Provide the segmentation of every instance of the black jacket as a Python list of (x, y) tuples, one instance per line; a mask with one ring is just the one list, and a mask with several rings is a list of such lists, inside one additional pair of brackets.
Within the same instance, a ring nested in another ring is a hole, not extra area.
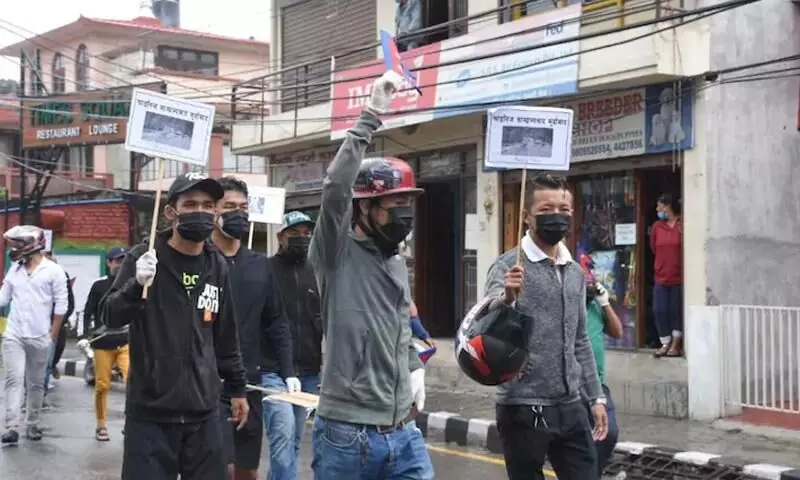
[[(321, 318), (320, 301), (316, 279), (308, 260), (298, 260), (280, 251), (278, 254), (270, 258), (271, 268), (276, 279), (289, 322), (293, 341), (294, 361), (294, 369), (298, 375), (315, 374), (320, 372), (322, 360), (321, 344), (323, 335)], [(274, 364), (274, 359), (269, 362), (266, 355), (262, 365)]]
[(83, 317), (83, 335), (92, 339), (92, 348), (97, 349), (104, 349), (108, 350), (117, 348), (128, 343), (128, 329), (127, 325), (121, 329), (114, 331), (107, 329), (101, 320), (99, 309), (99, 304), (103, 297), (110, 289), (115, 278), (111, 276), (102, 276), (94, 281), (87, 296), (87, 300), (84, 308)]
[(239, 349), (236, 316), (226, 261), (213, 245), (207, 243), (203, 251), (206, 268), (199, 276), (191, 292), (186, 291), (174, 266), (168, 261), (172, 255), (167, 244), (170, 231), (158, 235), (154, 244), (158, 261), (157, 271), (146, 300), (142, 299), (142, 288), (135, 279), (136, 262), (147, 250), (147, 244), (135, 246), (125, 258), (110, 290), (101, 302), (100, 309), (103, 321), (109, 328), (118, 328), (129, 323), (130, 361), (127, 391), (126, 414), (133, 419), (156, 422), (186, 422), (201, 421), (217, 415), (221, 388), (220, 375), (224, 381), (225, 394), (234, 397), (245, 397), (246, 376)]
[(250, 382), (260, 384), (260, 368), (262, 360), (262, 350), (270, 353), (270, 361), (275, 361), (271, 366), (285, 378), (295, 376), (292, 361), (292, 351), (291, 334), (280, 296), (276, 290), (276, 284), (267, 265), (267, 258), (242, 246), (234, 257), (225, 257), (229, 265), (232, 289), (236, 307), (240, 345), (243, 360)]

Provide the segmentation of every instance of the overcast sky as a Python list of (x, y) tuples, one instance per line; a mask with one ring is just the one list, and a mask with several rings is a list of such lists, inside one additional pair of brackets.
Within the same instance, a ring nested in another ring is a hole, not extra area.
[[(140, 0), (35, 0), (24, 2), (13, 2), (5, 0), (14, 4), (13, 8), (3, 8), (0, 14), (0, 45), (10, 45), (34, 34), (40, 34), (77, 19), (81, 14), (88, 17), (119, 19), (132, 19), (138, 15)], [(246, 38), (252, 36), (260, 40), (269, 40), (269, 2), (265, 0), (182, 0), (181, 5), (181, 26), (185, 28), (235, 37)], [(17, 60), (0, 57), (0, 78), (18, 78), (19, 68)]]

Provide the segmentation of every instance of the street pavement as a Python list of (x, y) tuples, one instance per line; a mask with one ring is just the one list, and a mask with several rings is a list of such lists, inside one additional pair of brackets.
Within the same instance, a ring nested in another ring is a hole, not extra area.
[[(122, 432), (124, 421), (124, 393), (122, 384), (115, 384), (109, 400), (109, 432), (112, 438), (110, 442), (100, 443), (94, 439), (93, 391), (82, 379), (64, 376), (47, 395), (48, 411), (43, 415), (44, 439), (38, 442), (22, 440), (18, 446), (4, 447), (0, 450), (0, 479), (50, 480), (54, 478), (61, 480), (111, 480), (120, 478), (122, 451)], [(437, 480), (505, 478), (503, 463), (499, 457), (481, 452), (469, 451), (441, 444), (429, 445)], [(309, 436), (307, 433), (301, 452), (299, 480), (312, 480)], [(267, 450), (265, 446), (262, 456), (262, 471), (258, 478), (264, 478), (266, 467)]]
[[(623, 414), (617, 413), (621, 441), (637, 442), (680, 450), (704, 452), (739, 458), (778, 465), (797, 466), (799, 461), (800, 442), (791, 439), (781, 440), (767, 438), (763, 436), (747, 434), (737, 429), (727, 431), (715, 428), (710, 424), (650, 416)], [(481, 418), (494, 420), (495, 416), (494, 402), (492, 397), (463, 392), (437, 389), (435, 385), (428, 385), (425, 410), (429, 412), (451, 412), (467, 418)]]

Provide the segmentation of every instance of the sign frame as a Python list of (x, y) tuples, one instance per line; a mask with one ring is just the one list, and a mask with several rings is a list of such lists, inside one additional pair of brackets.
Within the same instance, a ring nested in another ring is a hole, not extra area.
[(248, 189), (249, 222), (254, 223), (262, 223), (279, 225), (283, 223), (283, 217), (285, 208), (286, 188), (255, 186), (251, 186)]
[(207, 167), (216, 107), (212, 104), (183, 99), (143, 89), (135, 88), (132, 95), (125, 146), (127, 150), (163, 159), (167, 159)]

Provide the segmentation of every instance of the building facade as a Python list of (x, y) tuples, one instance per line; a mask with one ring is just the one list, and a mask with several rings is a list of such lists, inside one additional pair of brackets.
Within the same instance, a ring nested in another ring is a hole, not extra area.
[[(377, 135), (370, 154), (398, 156), (410, 161), (427, 193), (417, 203), (417, 219), (410, 250), (415, 298), (427, 323), (436, 335), (451, 336), (466, 310), (482, 295), (487, 271), (498, 255), (518, 243), (520, 172), (484, 168), (485, 110), (500, 103), (569, 107), (575, 112), (571, 169), (566, 173), (577, 204), (573, 229), (567, 241), (573, 252), (585, 251), (594, 262), (597, 275), (609, 289), (626, 331), (622, 339), (609, 342), (607, 377), (621, 410), (681, 418), (706, 415), (696, 400), (712, 394), (705, 379), (696, 380), (693, 354), (707, 353), (693, 327), (704, 324), (705, 308), (720, 288), (733, 295), (749, 281), (736, 274), (742, 258), (736, 253), (753, 229), (785, 243), (786, 256), (796, 241), (791, 234), (797, 221), (787, 210), (780, 225), (764, 226), (735, 217), (747, 207), (731, 208), (731, 203), (750, 201), (738, 188), (755, 188), (782, 175), (798, 152), (796, 124), (798, 88), (796, 78), (772, 78), (733, 86), (732, 75), (754, 75), (755, 64), (796, 52), (798, 39), (788, 40), (797, 22), (796, 5), (773, 0), (718, 11), (708, 1), (688, 5), (666, 2), (497, 2), (492, 0), (442, 1), (444, 12), (424, 11), (420, 46), (400, 55), (417, 74), (417, 88), (399, 92), (391, 107), (397, 112)], [(237, 85), (233, 99), (259, 96), (274, 114), (258, 119), (251, 103), (234, 104), (233, 152), (268, 156), (272, 185), (288, 188), (287, 206), (315, 210), (325, 169), (345, 132), (367, 100), (372, 82), (385, 70), (377, 40), (379, 30), (395, 31), (395, 2), (348, 2), (370, 34), (356, 40), (353, 26), (330, 10), (303, 18), (293, 15), (294, 2), (276, 0), (273, 56), (282, 60), (276, 73)], [(649, 243), (650, 228), (656, 220), (655, 201), (664, 192), (683, 198), (684, 312), (688, 358), (653, 359), (651, 347), (657, 339), (653, 321), (653, 255)], [(786, 288), (796, 269), (777, 278), (766, 273), (779, 258), (773, 249), (760, 249), (759, 286), (748, 290), (752, 304), (795, 305)], [(324, 18), (333, 43), (339, 35), (351, 35), (345, 47), (334, 43), (312, 56), (293, 34)], [(783, 184), (758, 201), (760, 212), (775, 211), (775, 205), (796, 205), (797, 191)], [(730, 49), (727, 35), (757, 26), (771, 40), (755, 48), (742, 41)], [(739, 138), (739, 124), (754, 109), (773, 115)], [(757, 163), (753, 161), (769, 145), (770, 158)], [(720, 212), (731, 222), (719, 226)], [(792, 129), (779, 129), (791, 120)]]

